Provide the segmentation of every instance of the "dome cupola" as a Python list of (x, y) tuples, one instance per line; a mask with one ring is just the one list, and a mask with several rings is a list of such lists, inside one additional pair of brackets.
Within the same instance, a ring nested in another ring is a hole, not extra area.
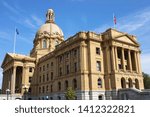
[(52, 9), (48, 9), (47, 13), (46, 14), (46, 20), (45, 24), (42, 25), (37, 32), (35, 36), (34, 43), (34, 47), (31, 52), (31, 56), (35, 56), (36, 53), (36, 57), (39, 52), (41, 57), (42, 56), (54, 50), (56, 46), (57, 45), (61, 43), (63, 40), (64, 42), (64, 37), (63, 33), (61, 29), (55, 22), (55, 14), (53, 10)]

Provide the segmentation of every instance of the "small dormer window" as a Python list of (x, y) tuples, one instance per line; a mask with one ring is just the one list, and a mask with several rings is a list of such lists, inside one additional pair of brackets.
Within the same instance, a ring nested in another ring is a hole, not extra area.
[(47, 44), (46, 40), (43, 40), (43, 48), (47, 48)]

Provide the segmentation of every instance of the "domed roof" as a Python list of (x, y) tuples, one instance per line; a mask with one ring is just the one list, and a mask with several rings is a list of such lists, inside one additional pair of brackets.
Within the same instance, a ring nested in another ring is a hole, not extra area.
[(36, 35), (37, 36), (47, 33), (52, 36), (58, 36), (63, 37), (64, 36), (62, 31), (60, 27), (56, 24), (55, 25), (55, 20), (54, 22), (55, 18), (54, 11), (52, 9), (48, 9), (46, 16), (46, 20), (45, 24), (43, 24), (37, 32)]
[(37, 34), (40, 34), (46, 32), (50, 34), (51, 35), (58, 35), (63, 36), (63, 32), (62, 31), (60, 27), (59, 29), (59, 26), (54, 23), (45, 23), (47, 24), (43, 24), (37, 32)]

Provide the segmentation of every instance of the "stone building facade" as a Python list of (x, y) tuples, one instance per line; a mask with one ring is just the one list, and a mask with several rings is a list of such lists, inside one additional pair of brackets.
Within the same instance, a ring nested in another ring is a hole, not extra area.
[(140, 52), (141, 54), (140, 47), (135, 36), (124, 33), (111, 28), (102, 33), (97, 34), (93, 32), (78, 32), (73, 36), (65, 40), (62, 30), (55, 24), (55, 15), (53, 10), (49, 9), (46, 15), (46, 20), (45, 24), (40, 27), (35, 36), (33, 49), (31, 51), (29, 56), (22, 55), (13, 53), (7, 53), (4, 60), (2, 64), (3, 72), (3, 79), (2, 92), (5, 93), (6, 89), (10, 89), (11, 94), (19, 94), (23, 96), (26, 94), (29, 99), (55, 99), (59, 100), (61, 99), (65, 99), (65, 94), (68, 87), (72, 87), (76, 93), (76, 99), (81, 100), (113, 99), (118, 99), (118, 90), (130, 88), (140, 90), (144, 89), (143, 83), (143, 79), (141, 67)]

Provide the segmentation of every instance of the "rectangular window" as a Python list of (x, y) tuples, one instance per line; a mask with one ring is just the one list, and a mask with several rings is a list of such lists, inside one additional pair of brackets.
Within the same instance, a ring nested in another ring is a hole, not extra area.
[(41, 83), (41, 75), (39, 78), (39, 82)]
[(45, 88), (44, 85), (42, 90), (44, 90), (42, 92), (44, 93), (45, 92)]
[(43, 71), (45, 71), (45, 64), (43, 67)]
[(66, 57), (67, 58), (69, 58), (69, 52), (67, 52)]
[(51, 92), (53, 92), (53, 85), (51, 85)]
[(39, 87), (39, 93), (41, 93), (41, 87)]
[(74, 52), (74, 56), (78, 55), (77, 54), (77, 50), (75, 48)]
[(66, 73), (69, 74), (69, 65), (67, 65), (66, 68)]
[(49, 64), (47, 64), (47, 68), (49, 68)]
[(53, 80), (53, 72), (51, 72), (51, 80)]
[(43, 82), (45, 82), (45, 75), (43, 75)]
[(32, 79), (32, 77), (29, 77), (29, 83), (31, 83)]
[(53, 62), (51, 62), (51, 68), (53, 66)]
[(96, 54), (99, 55), (100, 55), (100, 48), (96, 47)]
[(59, 61), (61, 64), (62, 60), (62, 56), (59, 57)]
[(41, 66), (40, 68), (40, 73), (41, 71)]
[(30, 67), (29, 70), (29, 72), (32, 72), (32, 67)]
[(121, 64), (118, 64), (119, 69), (123, 69)]
[(96, 64), (97, 70), (97, 71), (101, 71), (101, 62), (99, 61), (98, 60)]
[(49, 81), (49, 74), (47, 74), (47, 81)]
[(47, 93), (49, 88), (47, 84), (46, 91)]
[(60, 66), (59, 71), (59, 75), (62, 76), (62, 68)]
[(74, 71), (77, 72), (77, 63), (75, 61), (74, 66)]

